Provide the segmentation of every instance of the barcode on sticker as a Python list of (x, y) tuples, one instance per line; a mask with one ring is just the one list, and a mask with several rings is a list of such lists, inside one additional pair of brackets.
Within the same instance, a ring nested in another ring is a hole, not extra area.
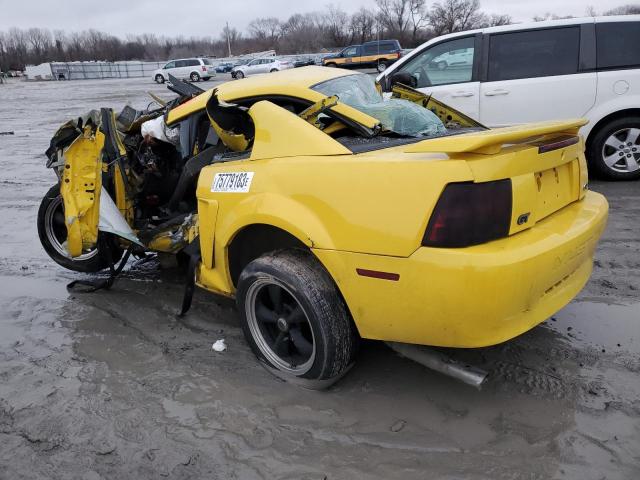
[(213, 180), (211, 188), (212, 192), (243, 193), (249, 192), (254, 172), (230, 172), (226, 173), (216, 173)]

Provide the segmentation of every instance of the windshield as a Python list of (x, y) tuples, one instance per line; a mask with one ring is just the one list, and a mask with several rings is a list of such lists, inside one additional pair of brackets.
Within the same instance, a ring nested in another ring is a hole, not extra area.
[(414, 137), (442, 135), (447, 131), (441, 120), (431, 111), (412, 102), (400, 99), (384, 99), (375, 86), (373, 78), (365, 74), (354, 74), (330, 80), (317, 85), (311, 89), (328, 96), (338, 95), (339, 101), (375, 118), (381, 123), (384, 129), (401, 135)]

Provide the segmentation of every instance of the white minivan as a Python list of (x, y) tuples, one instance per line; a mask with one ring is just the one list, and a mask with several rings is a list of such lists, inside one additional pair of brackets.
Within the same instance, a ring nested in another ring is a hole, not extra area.
[(407, 84), (444, 102), (491, 127), (564, 118), (586, 117), (590, 122), (580, 130), (586, 140), (586, 155), (592, 169), (611, 179), (640, 179), (640, 15), (629, 15), (548, 21), (488, 28), (445, 35), (428, 41), (392, 65), (377, 78), (384, 91), (389, 91), (393, 82)]
[(188, 79), (193, 82), (197, 82), (201, 80), (207, 81), (212, 77), (216, 76), (215, 68), (210, 60), (206, 58), (189, 58), (187, 59), (180, 59), (172, 60), (167, 63), (161, 68), (154, 71), (152, 77), (157, 83), (163, 83), (169, 79), (168, 76), (170, 74), (179, 79)]

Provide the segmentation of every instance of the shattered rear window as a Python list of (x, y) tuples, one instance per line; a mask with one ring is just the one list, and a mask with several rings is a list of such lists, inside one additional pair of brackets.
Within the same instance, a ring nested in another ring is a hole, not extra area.
[(312, 89), (327, 96), (338, 96), (339, 101), (375, 118), (379, 121), (385, 130), (393, 132), (399, 135), (412, 137), (435, 136), (446, 134), (447, 130), (441, 120), (432, 112), (410, 101), (399, 99), (385, 99), (378, 91), (372, 78), (365, 74), (354, 74), (326, 81), (316, 85)]

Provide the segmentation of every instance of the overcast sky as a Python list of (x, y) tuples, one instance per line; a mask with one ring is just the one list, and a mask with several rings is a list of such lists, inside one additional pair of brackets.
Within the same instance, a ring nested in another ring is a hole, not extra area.
[[(334, 3), (350, 13), (363, 6), (375, 7), (375, 0), (309, 1), (273, 0), (117, 0), (97, 1), (75, 0), (0, 0), (0, 31), (14, 26), (23, 28), (40, 27), (78, 31), (93, 28), (123, 37), (131, 33), (153, 33), (169, 36), (185, 35), (208, 36), (218, 36), (226, 20), (232, 26), (244, 31), (251, 18), (266, 16), (275, 16), (285, 20), (290, 14), (322, 10), (327, 3)], [(560, 15), (584, 16), (589, 5), (594, 5), (598, 13), (625, 3), (634, 3), (630, 0), (480, 0), (484, 12), (510, 14), (515, 21), (529, 21), (534, 16), (550, 12)]]

